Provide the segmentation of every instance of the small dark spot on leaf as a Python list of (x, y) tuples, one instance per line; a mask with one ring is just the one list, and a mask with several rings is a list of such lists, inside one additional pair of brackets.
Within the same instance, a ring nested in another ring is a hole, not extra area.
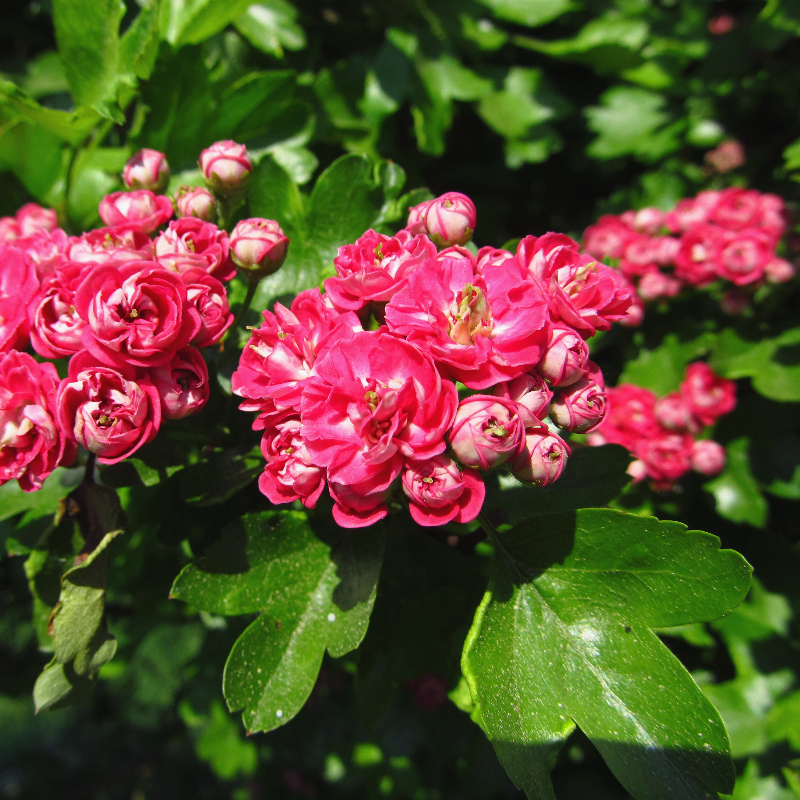
[(281, 630), (282, 626), (281, 622), (278, 620), (276, 620), (275, 623), (275, 628), (279, 630)]
[(627, 625), (624, 628), (624, 629), (626, 633), (630, 633), (632, 629), (631, 630), (631, 626)]

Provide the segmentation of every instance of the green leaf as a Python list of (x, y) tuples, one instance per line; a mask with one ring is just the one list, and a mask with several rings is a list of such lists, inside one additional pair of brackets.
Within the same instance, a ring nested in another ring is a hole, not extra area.
[(686, 367), (705, 354), (715, 341), (714, 333), (704, 333), (690, 339), (682, 339), (677, 334), (669, 333), (662, 338), (660, 345), (653, 349), (643, 349), (635, 358), (628, 360), (619, 379), (619, 383), (630, 383), (649, 389), (660, 397), (677, 390), (684, 378)]
[(303, 48), (306, 43), (304, 31), (296, 22), (298, 15), (298, 10), (285, 0), (265, 0), (251, 4), (234, 22), (236, 28), (251, 44), (269, 55), (282, 59), (284, 48), (295, 51)]
[(53, 0), (53, 19), (59, 51), (70, 88), (77, 105), (91, 106), (105, 116), (115, 116), (107, 104), (115, 99), (120, 61), (119, 27), (125, 12), (125, 3), (120, 0)]
[(675, 150), (680, 146), (676, 131), (671, 127), (664, 127), (672, 118), (665, 110), (665, 99), (660, 95), (641, 88), (620, 85), (608, 89), (600, 98), (602, 105), (589, 107), (585, 110), (589, 128), (598, 135), (587, 149), (587, 153), (594, 158), (603, 160), (631, 154), (645, 161), (654, 161)]
[(211, 547), (200, 560), (184, 569), (173, 584), (173, 595), (203, 610), (219, 614), (242, 614), (262, 612), (237, 640), (225, 667), (224, 690), (231, 711), (242, 710), (246, 728), (250, 731), (274, 729), (287, 722), (299, 711), (313, 688), (325, 649), (335, 658), (355, 649), (364, 637), (372, 609), (383, 552), (383, 536), (374, 528), (355, 531), (337, 529), (329, 544), (316, 537), (303, 512), (273, 511), (244, 517), (242, 524), (226, 529), (221, 541)]
[(243, 453), (228, 450), (217, 453), (212, 453), (208, 459), (187, 466), (180, 472), (179, 479), (180, 494), (187, 502), (197, 506), (209, 506), (223, 502), (254, 481), (263, 469), (263, 458), (250, 452)]
[(37, 516), (54, 516), (59, 509), (59, 502), (66, 497), (83, 475), (83, 468), (67, 469), (62, 467), (55, 470), (45, 481), (41, 489), (34, 492), (24, 492), (15, 480), (0, 486), (0, 520), (9, 518), (25, 512), (32, 512)]
[(462, 667), (490, 738), (511, 779), (532, 798), (554, 798), (549, 773), (559, 749), (576, 724), (589, 736), (621, 783), (637, 798), (707, 798), (709, 791), (731, 791), (734, 776), (727, 737), (719, 716), (683, 667), (650, 629), (707, 620), (723, 615), (742, 601), (749, 584), (750, 567), (737, 552), (720, 549), (717, 538), (703, 532), (687, 532), (684, 525), (597, 508), (529, 520), (501, 537), (504, 551), (494, 559), (490, 584), (465, 644)]
[(231, 780), (240, 775), (252, 775), (256, 771), (258, 760), (258, 752), (253, 740), (243, 740), (240, 728), (234, 721), (221, 703), (215, 700), (211, 705), (209, 718), (205, 721), (195, 743), (197, 757), (208, 763), (217, 775), (224, 780)]
[(109, 556), (108, 545), (122, 531), (113, 531), (105, 535), (97, 547), (79, 564), (66, 571), (62, 577), (59, 602), (54, 611), (52, 621), (54, 657), (60, 663), (66, 663), (75, 659), (87, 648), (103, 622), (105, 594), (107, 585)]
[(276, 220), (290, 239), (290, 248), (300, 246), (305, 239), (306, 221), (303, 197), (297, 185), (282, 166), (277, 163), (274, 158), (268, 155), (261, 159), (253, 171), (249, 195), (249, 210), (255, 216)]
[(522, 484), (510, 475), (501, 475), (499, 479), (499, 490), (488, 488), (486, 505), (503, 511), (505, 523), (514, 525), (531, 517), (585, 507), (603, 506), (615, 498), (630, 481), (627, 471), (631, 458), (627, 449), (617, 445), (605, 445), (601, 447), (583, 447), (575, 449), (558, 481), (547, 487), (538, 487)]
[(127, 29), (120, 42), (120, 65), (125, 69), (129, 70), (130, 75), (146, 81), (152, 73), (158, 53), (160, 41), (159, 10), (157, 2), (141, 9), (137, 16)]
[(251, 4), (253, 0), (164, 0), (161, 5), (161, 16), (160, 25), (166, 39), (171, 45), (178, 46), (190, 44), (197, 44), (221, 31), (241, 15)]
[(489, 9), (498, 18), (530, 27), (535, 27), (549, 22), (569, 10), (573, 5), (572, 0), (477, 0), (480, 4)]
[(741, 437), (726, 445), (726, 465), (724, 471), (718, 476), (705, 484), (704, 488), (715, 496), (717, 514), (736, 523), (746, 523), (758, 528), (763, 528), (766, 524), (768, 509), (767, 504), (751, 471), (749, 453), (749, 438)]

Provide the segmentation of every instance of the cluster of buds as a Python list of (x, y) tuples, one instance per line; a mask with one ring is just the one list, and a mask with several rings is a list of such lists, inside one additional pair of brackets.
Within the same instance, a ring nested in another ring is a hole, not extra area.
[(738, 188), (729, 188), (721, 191), (702, 191), (695, 197), (682, 200), (669, 213), (653, 208), (629, 211), (619, 216), (605, 215), (584, 232), (584, 249), (596, 257), (607, 260), (635, 283), (641, 300), (649, 301), (678, 295), (684, 287), (706, 287), (718, 282), (726, 289), (722, 306), (731, 313), (740, 311), (750, 298), (743, 286), (751, 292), (766, 282), (783, 283), (795, 276), (795, 266), (776, 255), (776, 248), (787, 227), (787, 216), (783, 200), (779, 196)]
[[(200, 411), (209, 397), (208, 367), (200, 350), (218, 344), (233, 322), (224, 283), (235, 276), (239, 252), (257, 253), (251, 228), (264, 229), (262, 248), (273, 272), (285, 254), (286, 238), (273, 220), (248, 220), (249, 227), (232, 235), (195, 213), (175, 218), (172, 200), (153, 191), (166, 187), (170, 172), (163, 154), (145, 149), (128, 161), (122, 177), (129, 189), (104, 197), (98, 211), (105, 226), (74, 237), (57, 227), (56, 213), (30, 203), (0, 223), (0, 484), (16, 478), (25, 491), (37, 490), (56, 466), (72, 463), (80, 445), (97, 456), (100, 463), (113, 464), (129, 456), (155, 436), (163, 419), (179, 419)], [(30, 348), (42, 359), (69, 359), (67, 376), (60, 381), (53, 362), (35, 360), (26, 349)], [(229, 176), (216, 159), (210, 169)]]
[[(483, 471), (507, 467), (522, 481), (543, 486), (559, 478), (570, 450), (555, 428), (586, 433), (601, 423), (606, 403), (601, 370), (589, 360), (588, 338), (627, 316), (635, 289), (621, 274), (582, 254), (573, 239), (558, 233), (524, 237), (515, 253), (486, 246), (474, 253), (463, 246), (475, 227), (474, 205), (463, 195), (451, 193), (411, 209), (407, 227), (391, 237), (368, 229), (355, 243), (341, 247), (335, 261), (336, 275), (325, 281), (324, 294), (316, 288), (299, 293), (289, 308), (276, 304), (253, 333), (232, 379), (233, 391), (245, 400), (239, 408), (259, 413), (253, 427), (262, 432), (262, 451), (267, 463), (258, 485), (273, 504), (298, 501), (314, 508), (326, 485), (334, 503), (333, 516), (342, 527), (368, 526), (386, 516), (391, 495), (407, 498), (411, 515), (422, 526), (471, 521), (479, 514), (485, 495)], [(468, 389), (460, 399), (457, 382)]]
[(697, 362), (688, 366), (679, 390), (659, 399), (653, 392), (638, 386), (626, 384), (606, 390), (606, 417), (587, 438), (590, 445), (619, 444), (627, 448), (635, 459), (627, 470), (636, 483), (648, 477), (656, 490), (671, 489), (680, 477), (691, 470), (707, 475), (715, 475), (723, 469), (725, 462), (724, 447), (709, 438), (698, 438), (722, 416), (732, 411), (736, 404), (736, 388), (734, 382), (716, 376), (705, 362)]

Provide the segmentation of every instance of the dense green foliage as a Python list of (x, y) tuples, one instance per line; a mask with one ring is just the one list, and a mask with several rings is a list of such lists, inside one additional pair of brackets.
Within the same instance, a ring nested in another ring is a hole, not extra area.
[[(800, 498), (800, 320), (797, 282), (763, 290), (743, 316), (724, 315), (712, 290), (651, 307), (641, 330), (615, 329), (591, 341), (609, 383), (633, 382), (662, 394), (676, 390), (687, 364), (705, 356), (719, 374), (738, 381), (739, 406), (715, 430), (729, 457), (725, 472), (711, 480), (689, 475), (673, 493), (627, 484), (625, 455), (615, 446), (577, 451), (561, 481), (545, 491), (495, 479), (489, 490), (490, 541), (478, 527), (423, 530), (400, 512), (375, 529), (342, 531), (323, 504), (314, 512), (271, 509), (254, 482), (262, 467), (257, 438), (228, 389), (245, 332), (211, 356), (220, 390), (191, 426), (167, 428), (132, 459), (100, 470), (102, 485), (81, 484), (82, 468), (58, 470), (37, 494), (0, 487), (0, 797), (295, 797), (504, 798), (528, 791), (531, 798), (703, 798), (726, 792), (738, 800), (800, 799), (800, 684), (797, 502)], [(219, 138), (245, 142), (257, 160), (247, 205), (237, 212), (277, 219), (292, 241), (285, 269), (260, 284), (253, 309), (287, 298), (329, 276), (336, 250), (371, 227), (391, 232), (403, 225), (408, 207), (444, 190), (465, 191), (478, 205), (478, 246), (556, 230), (577, 235), (601, 213), (652, 204), (664, 208), (702, 189), (744, 184), (796, 201), (800, 156), (797, 115), (800, 8), (789, 0), (751, 3), (527, 0), (368, 2), (157, 0), (141, 6), (116, 0), (56, 0), (22, 7), (4, 19), (0, 87), (0, 214), (33, 199), (57, 209), (64, 228), (74, 233), (98, 225), (97, 201), (121, 187), (119, 172), (129, 155), (142, 146), (165, 151), (173, 169), (172, 185), (201, 184), (197, 153)], [(704, 153), (730, 137), (743, 142), (747, 162), (725, 175), (704, 160)], [(245, 288), (240, 281), (229, 290), (241, 305)]]

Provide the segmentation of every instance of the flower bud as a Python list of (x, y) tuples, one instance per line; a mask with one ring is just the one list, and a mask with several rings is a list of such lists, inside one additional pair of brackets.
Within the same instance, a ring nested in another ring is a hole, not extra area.
[(704, 475), (712, 476), (721, 472), (725, 465), (726, 457), (724, 448), (717, 442), (710, 440), (700, 440), (694, 442), (691, 452), (690, 457), (692, 469)]
[(207, 184), (213, 191), (222, 195), (234, 195), (243, 194), (249, 182), (253, 167), (249, 154), (245, 146), (230, 140), (224, 140), (215, 143), (200, 153), (199, 165)]
[(774, 258), (765, 265), (764, 272), (766, 279), (769, 283), (783, 283), (792, 279), (796, 273), (795, 267), (789, 262), (784, 259), (778, 258)]
[(241, 220), (235, 227), (231, 235), (230, 250), (232, 259), (239, 268), (251, 276), (264, 277), (278, 271), (285, 259), (289, 240), (276, 221), (258, 218)]
[(217, 214), (217, 204), (212, 192), (202, 187), (181, 186), (176, 193), (174, 201), (179, 217), (194, 217), (207, 222), (214, 222)]
[(586, 433), (602, 421), (605, 413), (605, 401), (604, 384), (602, 371), (590, 360), (587, 364), (587, 373), (575, 383), (556, 393), (550, 411), (550, 417), (560, 428), (577, 433)]
[(539, 362), (536, 367), (536, 371), (553, 386), (558, 387), (566, 386), (575, 383), (584, 373), (584, 369), (589, 357), (589, 347), (585, 340), (573, 329), (567, 326), (553, 325), (550, 330), (549, 342)]
[(663, 427), (677, 432), (697, 432), (699, 427), (690, 409), (679, 392), (673, 392), (658, 400), (654, 410), (656, 418)]
[(429, 200), (410, 208), (407, 224), (405, 229), (415, 236), (421, 234), (426, 233), (425, 220), (425, 215), (433, 200)]
[(145, 148), (137, 152), (126, 162), (122, 175), (125, 185), (130, 189), (142, 189), (151, 191), (157, 194), (163, 193), (169, 183), (170, 175), (170, 169), (164, 154), (156, 150)]
[(425, 212), (424, 220), (426, 233), (438, 247), (446, 247), (454, 245), (463, 245), (470, 241), (476, 224), (476, 209), (470, 198), (459, 192), (449, 192), (431, 201)]
[(499, 465), (515, 456), (523, 445), (525, 429), (524, 424), (515, 402), (498, 397), (486, 395), (473, 395), (460, 402), (449, 437), (453, 451), (460, 461), (467, 466), (487, 470)]
[(545, 486), (555, 481), (561, 474), (571, 451), (566, 442), (543, 426), (526, 431), (523, 450), (509, 463), (514, 475), (518, 480), (540, 486)]
[(510, 381), (497, 384), (492, 391), (492, 395), (516, 402), (519, 406), (518, 410), (526, 428), (538, 427), (548, 413), (553, 394), (541, 376), (535, 373), (527, 373)]

